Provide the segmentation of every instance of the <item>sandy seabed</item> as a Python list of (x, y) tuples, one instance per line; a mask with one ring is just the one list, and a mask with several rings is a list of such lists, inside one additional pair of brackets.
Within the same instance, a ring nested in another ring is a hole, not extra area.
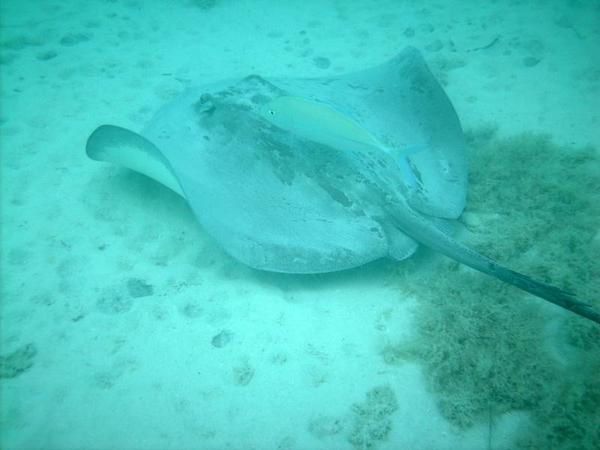
[(246, 268), (226, 255), (197, 224), (183, 199), (142, 176), (88, 160), (83, 149), (92, 129), (107, 122), (139, 131), (160, 106), (191, 85), (255, 73), (276, 76), (317, 76), (344, 73), (384, 62), (409, 44), (420, 49), (452, 101), (465, 129), (492, 126), (504, 137), (523, 132), (548, 133), (565, 148), (600, 145), (600, 66), (598, 60), (600, 13), (596, 2), (498, 1), (494, 2), (294, 1), (238, 0), (206, 1), (94, 1), (84, 2), (0, 2), (0, 111), (2, 266), (1, 344), (2, 366), (0, 444), (5, 449), (355, 449), (511, 449), (515, 430), (527, 422), (527, 413), (514, 411), (462, 430), (445, 420), (417, 362), (390, 365), (381, 354), (390, 343), (410, 337), (418, 293), (408, 293), (391, 275), (395, 263), (383, 261), (342, 273), (314, 276), (265, 274)]

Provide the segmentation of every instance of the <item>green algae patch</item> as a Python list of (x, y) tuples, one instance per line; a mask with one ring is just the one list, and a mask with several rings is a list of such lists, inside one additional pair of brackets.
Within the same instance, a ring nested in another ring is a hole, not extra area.
[[(527, 411), (532, 419), (520, 432), (515, 443), (516, 448), (592, 449), (600, 439), (598, 408), (600, 399), (600, 326), (440, 256), (423, 251), (412, 260), (398, 266), (393, 275), (400, 288), (417, 299), (413, 340), (388, 344), (382, 351), (384, 362), (394, 365), (410, 360), (421, 364), (429, 389), (435, 397), (440, 414), (459, 429), (466, 429), (478, 423), (489, 423), (492, 442), (494, 418), (512, 411)], [(460, 239), (485, 254), (514, 269), (573, 292), (598, 308), (600, 297), (600, 157), (594, 148), (561, 148), (547, 136), (524, 134), (509, 138), (499, 138), (492, 128), (468, 133), (471, 169), (468, 206), (461, 220), (466, 229)], [(434, 262), (424, 267), (433, 258)]]
[(36, 346), (32, 343), (30, 343), (20, 347), (8, 355), (0, 355), (0, 379), (14, 378), (30, 369), (33, 365), (37, 352)]
[(368, 391), (364, 402), (358, 403), (352, 405), (352, 425), (348, 440), (356, 449), (368, 449), (375, 448), (379, 442), (386, 440), (392, 428), (392, 423), (391, 416), (398, 408), (398, 402), (395, 393), (389, 385), (383, 385), (374, 388)]

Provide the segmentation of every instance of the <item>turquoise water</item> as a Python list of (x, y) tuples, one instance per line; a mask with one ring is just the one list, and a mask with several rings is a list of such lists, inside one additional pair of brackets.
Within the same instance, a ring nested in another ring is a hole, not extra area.
[[(470, 170), (466, 209), (459, 220), (444, 226), (465, 243), (515, 269), (565, 289), (600, 308), (600, 189), (598, 111), (600, 88), (598, 57), (600, 11), (596, 2), (424, 2), (300, 1), (172, 1), (0, 2), (1, 299), (0, 322), (0, 447), (8, 449), (538, 449), (594, 449), (599, 441), (600, 329), (597, 324), (424, 250), (401, 262), (385, 258), (335, 273), (283, 274), (249, 268), (223, 242), (236, 222), (212, 226), (211, 217), (247, 218), (254, 210), (225, 211), (222, 201), (210, 202), (216, 180), (200, 185), (209, 200), (205, 211), (193, 211), (184, 198), (143, 175), (86, 157), (86, 139), (101, 124), (116, 124), (139, 134), (161, 108), (195, 87), (255, 74), (270, 79), (338, 77), (387, 62), (408, 46), (416, 47), (454, 106), (464, 131)], [(219, 138), (237, 137), (232, 122), (215, 120)], [(135, 151), (135, 140), (117, 141), (116, 151)], [(330, 188), (327, 192), (340, 203), (355, 198)], [(191, 118), (181, 126), (192, 131), (207, 125)], [(276, 176), (288, 179), (290, 166), (280, 164)], [(365, 128), (372, 122), (358, 114), (351, 118)], [(294, 236), (282, 234), (278, 242), (292, 242)], [(266, 221), (255, 235), (266, 235)], [(197, 111), (212, 112), (197, 102)]]

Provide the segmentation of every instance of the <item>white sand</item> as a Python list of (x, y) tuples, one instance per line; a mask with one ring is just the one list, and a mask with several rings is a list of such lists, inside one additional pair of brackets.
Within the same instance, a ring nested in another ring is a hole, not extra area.
[[(444, 63), (460, 66), (448, 71), (446, 89), (466, 129), (494, 123), (505, 135), (523, 131), (549, 132), (559, 143), (600, 145), (598, 96), (600, 87), (598, 11), (556, 2), (480, 2), (412, 2), (223, 0), (206, 12), (186, 0), (168, 1), (27, 2), (6, 0), (0, 3), (4, 63), (1, 68), (2, 234), (2, 280), (1, 353), (5, 355), (31, 342), (38, 349), (32, 368), (16, 377), (2, 380), (1, 448), (15, 449), (348, 449), (353, 404), (364, 401), (368, 390), (388, 383), (397, 395), (399, 408), (392, 416), (392, 432), (379, 449), (485, 449), (489, 445), (487, 424), (461, 435), (437, 413), (434, 397), (427, 393), (418, 365), (386, 366), (380, 354), (382, 347), (409, 334), (412, 303), (387, 277), (388, 262), (347, 272), (317, 277), (296, 277), (257, 273), (228, 258), (198, 226), (182, 199), (136, 174), (92, 162), (83, 154), (86, 137), (99, 124), (112, 123), (139, 130), (155, 110), (189, 84), (250, 74), (309, 76), (341, 73), (383, 62), (408, 44), (421, 48), (437, 75)], [(494, 423), (494, 448), (510, 447), (511, 429), (526, 418), (515, 413)], [(126, 284), (134, 278), (153, 286), (153, 295), (131, 299)], [(68, 33), (83, 33), (90, 39), (67, 46), (59, 42)], [(212, 345), (211, 339), (226, 329), (232, 340), (220, 349)], [(314, 57), (330, 58), (329, 69), (315, 67)], [(526, 67), (524, 58), (539, 58), (537, 65)], [(245, 386), (235, 377), (253, 375)], [(322, 424), (320, 437), (309, 424)], [(414, 38), (404, 35), (408, 27), (414, 29)]]

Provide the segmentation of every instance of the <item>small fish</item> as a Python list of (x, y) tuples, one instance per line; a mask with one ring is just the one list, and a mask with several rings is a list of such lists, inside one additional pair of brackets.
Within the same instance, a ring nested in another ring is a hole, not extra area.
[(363, 127), (346, 115), (323, 103), (296, 96), (281, 96), (265, 104), (260, 110), (260, 114), (273, 125), (307, 139), (333, 148), (359, 152), (382, 151), (393, 156), (396, 161), (408, 186), (414, 190), (418, 182), (411, 168), (406, 156), (427, 149), (426, 145), (419, 144), (408, 146), (400, 150), (387, 147)]
[[(391, 153), (390, 149), (383, 145), (379, 140), (363, 127), (346, 115), (323, 103), (296, 96), (281, 96), (265, 104), (260, 110), (260, 114), (272, 124), (282, 129), (293, 133), (312, 141), (338, 149), (354, 150), (362, 152), (374, 149)], [(407, 148), (407, 153), (414, 151)], [(418, 150), (422, 147), (414, 147)]]

